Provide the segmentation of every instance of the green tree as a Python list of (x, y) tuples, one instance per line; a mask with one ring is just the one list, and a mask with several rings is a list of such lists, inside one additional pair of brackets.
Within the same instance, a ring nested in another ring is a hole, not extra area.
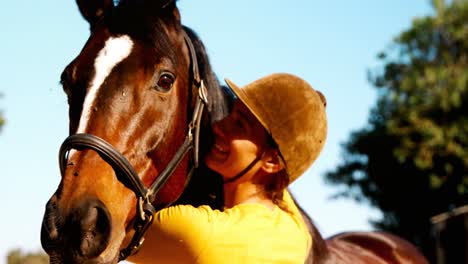
[(47, 255), (46, 254), (42, 252), (34, 253), (23, 253), (21, 250), (17, 249), (10, 252), (9, 253), (7, 257), (7, 264), (47, 264), (49, 263), (49, 259)]
[(442, 0), (433, 0), (435, 15), (415, 19), (410, 28), (396, 37), (392, 46), (378, 56), (383, 65), (369, 74), (370, 82), (376, 87), (378, 94), (377, 102), (371, 111), (367, 126), (359, 131), (354, 132), (343, 146), (344, 158), (340, 165), (334, 170), (327, 173), (326, 178), (329, 183), (348, 187), (336, 196), (344, 196), (367, 202), (383, 211), (383, 218), (372, 222), (375, 227), (401, 235), (418, 245), (429, 258), (433, 258), (434, 247), (430, 219), (434, 215), (447, 211), (455, 207), (468, 203), (468, 0), (454, 0), (447, 3)]

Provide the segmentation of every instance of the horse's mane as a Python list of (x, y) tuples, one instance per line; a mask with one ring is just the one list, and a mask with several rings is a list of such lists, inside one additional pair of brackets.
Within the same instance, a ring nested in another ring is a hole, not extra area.
[(216, 76), (212, 70), (207, 53), (203, 44), (200, 39), (194, 31), (188, 27), (184, 26), (183, 27), (185, 31), (191, 40), (194, 46), (196, 53), (200, 75), (204, 82), (206, 87), (207, 87), (209, 100), (208, 105), (208, 110), (210, 117), (211, 122), (217, 121), (225, 117), (228, 113), (229, 94), (225, 93), (224, 90), (225, 89), (219, 82)]

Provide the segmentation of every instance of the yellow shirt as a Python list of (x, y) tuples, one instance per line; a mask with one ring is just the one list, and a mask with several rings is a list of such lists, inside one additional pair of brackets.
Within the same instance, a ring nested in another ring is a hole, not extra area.
[(224, 211), (214, 210), (207, 206), (195, 207), (186, 205), (169, 207), (158, 212), (153, 223), (145, 237), (145, 242), (139, 253), (128, 259), (136, 263), (253, 263), (304, 263), (311, 243), (311, 238), (297, 208), (292, 201), (289, 193), (285, 192), (285, 200), (291, 213), (286, 212), (277, 207), (273, 211), (262, 204), (240, 204)]

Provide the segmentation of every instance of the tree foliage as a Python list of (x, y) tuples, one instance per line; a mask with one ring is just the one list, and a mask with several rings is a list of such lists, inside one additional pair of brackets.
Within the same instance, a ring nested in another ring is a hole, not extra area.
[(341, 164), (334, 170), (327, 173), (326, 178), (330, 183), (348, 186), (340, 195), (354, 198), (359, 201), (366, 201), (383, 211), (383, 218), (373, 222), (375, 227), (393, 232), (409, 239), (421, 247), (430, 257), (433, 246), (430, 235), (431, 231), (430, 217), (464, 204), (468, 203), (468, 0), (454, 0), (447, 4), (441, 0), (434, 0), (435, 15), (415, 19), (410, 28), (396, 37), (392, 46), (378, 56), (383, 66), (369, 73), (369, 80), (376, 87), (378, 94), (377, 102), (371, 111), (367, 126), (359, 131), (354, 132), (343, 146), (345, 155)]
[(49, 262), (49, 258), (46, 254), (41, 252), (37, 253), (23, 253), (21, 250), (17, 249), (10, 252), (9, 253), (7, 257), (7, 264), (48, 264)]

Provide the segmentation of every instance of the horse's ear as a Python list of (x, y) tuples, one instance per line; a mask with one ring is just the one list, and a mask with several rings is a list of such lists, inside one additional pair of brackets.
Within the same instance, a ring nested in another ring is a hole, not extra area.
[(114, 5), (113, 0), (76, 0), (76, 2), (80, 11), (82, 15), (90, 24), (91, 28), (92, 28), (97, 21), (108, 11), (112, 9)]

